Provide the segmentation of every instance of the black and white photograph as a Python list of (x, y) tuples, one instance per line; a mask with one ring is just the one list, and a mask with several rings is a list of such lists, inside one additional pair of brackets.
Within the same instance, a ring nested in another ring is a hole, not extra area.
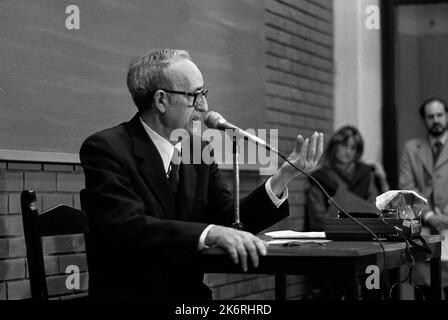
[(152, 319), (247, 319), (290, 318), (302, 306), (372, 303), (380, 306), (403, 301), (416, 301), (422, 306), (448, 298), (448, 111), (448, 0), (0, 0), (0, 300), (74, 302), (92, 305), (105, 301), (138, 301), (156, 306), (161, 315), (147, 315)]

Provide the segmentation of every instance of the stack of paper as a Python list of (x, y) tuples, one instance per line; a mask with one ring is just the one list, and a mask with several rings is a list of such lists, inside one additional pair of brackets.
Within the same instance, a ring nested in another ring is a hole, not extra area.
[(282, 230), (280, 231), (275, 231), (266, 233), (266, 234), (274, 239), (325, 239), (325, 232), (301, 232), (289, 230)]
[(300, 232), (289, 230), (282, 230), (280, 231), (269, 232), (265, 234), (271, 237), (275, 240), (268, 241), (269, 244), (278, 245), (301, 245), (309, 243), (315, 243), (322, 244), (331, 240), (325, 240), (325, 232)]

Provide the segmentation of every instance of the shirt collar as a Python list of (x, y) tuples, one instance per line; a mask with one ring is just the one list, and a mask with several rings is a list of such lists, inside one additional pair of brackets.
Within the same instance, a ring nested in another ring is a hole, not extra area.
[(448, 133), (445, 131), (443, 135), (439, 138), (436, 138), (430, 135), (429, 137), (429, 141), (432, 148), (436, 142), (439, 141), (441, 142), (443, 146), (444, 146), (448, 138)]
[(161, 136), (153, 130), (145, 123), (141, 117), (139, 119), (148, 135), (155, 145), (162, 159), (165, 171), (165, 173), (169, 173), (168, 172), (174, 151), (174, 147), (181, 153), (181, 144), (180, 142), (173, 146), (170, 141), (167, 140)]

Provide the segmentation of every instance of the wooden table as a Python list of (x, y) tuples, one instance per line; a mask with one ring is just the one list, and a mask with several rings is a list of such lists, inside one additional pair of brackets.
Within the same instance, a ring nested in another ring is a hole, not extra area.
[[(385, 249), (385, 263), (380, 245), (374, 241), (333, 241), (322, 244), (310, 243), (299, 246), (288, 246), (270, 245), (266, 256), (260, 258), (259, 268), (250, 267), (247, 273), (266, 274), (275, 274), (275, 296), (278, 301), (286, 298), (286, 274), (306, 274), (312, 272), (318, 272), (324, 274), (332, 273), (352, 279), (353, 290), (355, 289), (356, 279), (362, 276), (366, 276), (366, 268), (371, 265), (377, 265), (382, 272), (384, 266), (385, 270), (395, 269), (407, 263), (400, 258), (406, 247), (405, 242), (383, 242)], [(432, 252), (431, 256), (425, 253), (422, 249), (411, 247), (410, 251), (416, 261), (430, 259), (431, 298), (435, 300), (441, 300), (441, 243), (443, 236), (437, 235), (433, 236), (424, 236)], [(219, 248), (210, 248), (203, 251), (192, 260), (195, 267), (206, 273), (243, 273), (240, 266), (233, 263), (227, 253)], [(353, 292), (353, 296), (347, 297), (351, 299), (357, 299)], [(259, 237), (267, 239), (266, 235)]]

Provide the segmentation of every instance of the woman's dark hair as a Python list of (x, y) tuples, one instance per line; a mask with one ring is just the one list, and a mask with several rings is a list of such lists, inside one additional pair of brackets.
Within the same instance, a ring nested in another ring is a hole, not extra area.
[(331, 167), (335, 165), (336, 161), (336, 154), (337, 146), (346, 143), (350, 139), (348, 138), (353, 138), (356, 146), (356, 153), (353, 161), (358, 161), (361, 157), (363, 153), (364, 149), (364, 142), (362, 137), (358, 129), (352, 126), (343, 126), (334, 133), (331, 137), (325, 150), (324, 155), (324, 165)]

